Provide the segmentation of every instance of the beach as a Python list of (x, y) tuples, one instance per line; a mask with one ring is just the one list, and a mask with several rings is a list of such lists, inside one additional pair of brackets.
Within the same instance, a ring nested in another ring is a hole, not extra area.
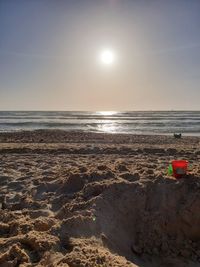
[[(176, 139), (172, 136), (160, 135), (142, 135), (95, 133), (55, 130), (37, 130), (35, 131), (22, 131), (7, 133), (0, 132), (0, 266), (6, 267), (23, 266), (102, 267), (121, 267), (186, 266), (199, 266), (200, 254), (200, 137), (184, 136), (180, 139)], [(170, 162), (175, 159), (181, 159), (188, 160), (190, 164), (188, 175), (178, 180), (168, 174), (167, 170)]]

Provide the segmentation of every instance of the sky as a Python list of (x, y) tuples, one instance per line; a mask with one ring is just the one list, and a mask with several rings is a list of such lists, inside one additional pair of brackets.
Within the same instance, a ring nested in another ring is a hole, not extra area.
[[(0, 110), (200, 110), (200, 0), (71, 0), (0, 0)], [(114, 62), (108, 66), (101, 61), (101, 54), (108, 49), (114, 56)]]

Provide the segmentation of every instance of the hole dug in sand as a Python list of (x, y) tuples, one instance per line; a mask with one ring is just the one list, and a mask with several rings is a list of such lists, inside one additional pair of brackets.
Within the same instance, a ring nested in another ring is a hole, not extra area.
[[(200, 261), (200, 230), (199, 226), (200, 222), (200, 195), (198, 178), (194, 178), (189, 180), (185, 179), (179, 181), (166, 179), (142, 183), (138, 182), (130, 183), (125, 181), (119, 182), (113, 182), (106, 190), (92, 200), (89, 208), (87, 204), (87, 212), (80, 211), (77, 216), (77, 208), (74, 216), (71, 211), (68, 219), (62, 213), (63, 220), (60, 230), (60, 235), (64, 237), (69, 235), (74, 238), (90, 238), (94, 236), (101, 239), (105, 246), (115, 253), (125, 257), (128, 260), (136, 263), (138, 259), (150, 259), (157, 258), (159, 263), (153, 266), (161, 266), (160, 260), (163, 266), (171, 259), (171, 266), (178, 266), (173, 264), (173, 259), (180, 259), (182, 266), (184, 266), (184, 261), (189, 262), (189, 260)], [(73, 204), (68, 207), (73, 212)], [(138, 265), (141, 266), (151, 266), (149, 265)]]

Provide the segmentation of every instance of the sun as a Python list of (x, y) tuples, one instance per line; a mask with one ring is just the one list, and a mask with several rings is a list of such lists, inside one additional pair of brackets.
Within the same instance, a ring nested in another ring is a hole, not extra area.
[(113, 51), (111, 50), (103, 50), (100, 55), (101, 64), (102, 63), (105, 65), (111, 65), (113, 64), (115, 59), (115, 55)]

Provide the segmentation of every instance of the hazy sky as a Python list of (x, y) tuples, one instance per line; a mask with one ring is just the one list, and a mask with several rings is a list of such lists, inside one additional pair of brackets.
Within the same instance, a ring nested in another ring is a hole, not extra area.
[[(133, 110), (200, 109), (200, 0), (87, 0), (0, 0), (0, 110)], [(99, 58), (104, 49), (110, 49), (116, 57), (113, 63), (109, 66), (102, 64)]]

